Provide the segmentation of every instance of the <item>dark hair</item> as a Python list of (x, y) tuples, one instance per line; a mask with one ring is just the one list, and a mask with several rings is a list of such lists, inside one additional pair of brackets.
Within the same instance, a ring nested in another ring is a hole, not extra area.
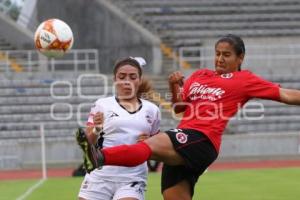
[[(140, 65), (138, 61), (133, 58), (129, 57), (121, 60), (116, 63), (113, 70), (114, 76), (116, 76), (118, 69), (123, 66), (128, 65), (132, 66), (138, 69), (139, 78), (141, 78), (143, 73), (142, 68)], [(141, 84), (138, 89), (137, 93), (137, 97), (139, 98), (142, 96), (150, 96), (146, 94), (149, 93), (152, 89), (152, 85), (150, 81), (148, 79), (142, 78), (141, 81), (142, 81)]]
[[(222, 42), (226, 42), (232, 45), (237, 56), (239, 56), (246, 53), (244, 42), (239, 36), (233, 34), (229, 34), (222, 37), (216, 42), (215, 47), (215, 49), (217, 45)], [(241, 66), (239, 66), (239, 71), (241, 70)]]
[(126, 58), (119, 61), (115, 64), (113, 71), (113, 72), (116, 77), (117, 72), (119, 68), (125, 65), (129, 65), (134, 67), (138, 69), (138, 73), (140, 78), (142, 75), (142, 69), (140, 65), (137, 60), (133, 59), (135, 58), (128, 57), (130, 58)]
[(138, 89), (137, 93), (137, 97), (140, 97), (138, 98), (142, 97), (146, 99), (149, 99), (149, 95), (151, 94), (152, 89), (152, 85), (151, 81), (145, 78), (142, 78), (141, 82), (142, 80), (141, 84)]

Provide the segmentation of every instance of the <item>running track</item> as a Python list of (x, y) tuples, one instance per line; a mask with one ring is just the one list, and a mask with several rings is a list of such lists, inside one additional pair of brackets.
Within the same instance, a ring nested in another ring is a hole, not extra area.
[[(258, 161), (252, 162), (254, 161), (244, 162), (217, 162), (212, 165), (209, 169), (211, 171), (231, 170), (246, 169), (252, 169), (283, 168), (296, 167), (300, 167), (300, 160), (287, 160), (283, 161), (282, 160), (278, 161)], [(41, 170), (18, 170), (10, 171), (12, 170), (8, 170), (4, 171), (0, 171), (0, 180), (4, 180), (25, 179), (37, 179), (42, 177), (42, 175)], [(70, 177), (74, 169), (70, 168), (65, 168), (63, 169), (48, 169), (47, 172), (48, 177)]]

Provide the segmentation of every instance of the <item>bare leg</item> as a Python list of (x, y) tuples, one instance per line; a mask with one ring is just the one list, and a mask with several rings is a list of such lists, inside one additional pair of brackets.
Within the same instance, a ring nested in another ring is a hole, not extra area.
[(162, 132), (160, 132), (160, 133), (144, 141), (150, 148), (152, 150), (152, 154), (150, 158), (154, 160), (161, 161), (169, 165), (182, 165), (185, 163), (183, 159), (175, 150), (171, 141), (169, 137), (166, 133)]
[(190, 192), (190, 184), (185, 180), (182, 181), (172, 187), (168, 188), (169, 189), (164, 190), (163, 195), (164, 200), (191, 200), (192, 198)]

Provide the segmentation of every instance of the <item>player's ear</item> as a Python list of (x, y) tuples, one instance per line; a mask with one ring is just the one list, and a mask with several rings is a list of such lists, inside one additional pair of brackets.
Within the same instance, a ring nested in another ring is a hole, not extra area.
[(242, 62), (244, 59), (245, 54), (243, 52), (239, 57)]
[(245, 54), (244, 53), (239, 56), (238, 57), (239, 61), (239, 65), (242, 65), (244, 58)]

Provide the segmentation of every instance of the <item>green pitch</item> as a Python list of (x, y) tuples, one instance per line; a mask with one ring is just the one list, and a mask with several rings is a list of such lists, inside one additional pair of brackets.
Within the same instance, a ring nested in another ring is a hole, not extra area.
[[(288, 169), (278, 169), (256, 170), (224, 171), (210, 171), (202, 176), (198, 182), (195, 191), (194, 199), (197, 200), (278, 200), (299, 200), (300, 194), (300, 168), (292, 168)], [(30, 200), (66, 200), (77, 199), (77, 195), (82, 178), (50, 178), (32, 193), (27, 199)], [(13, 200), (20, 196), (29, 188), (37, 182), (37, 180), (24, 180), (20, 181), (0, 181), (0, 200)], [(162, 200), (160, 193), (160, 173), (149, 174), (148, 190), (146, 194), (146, 199), (151, 200)]]

